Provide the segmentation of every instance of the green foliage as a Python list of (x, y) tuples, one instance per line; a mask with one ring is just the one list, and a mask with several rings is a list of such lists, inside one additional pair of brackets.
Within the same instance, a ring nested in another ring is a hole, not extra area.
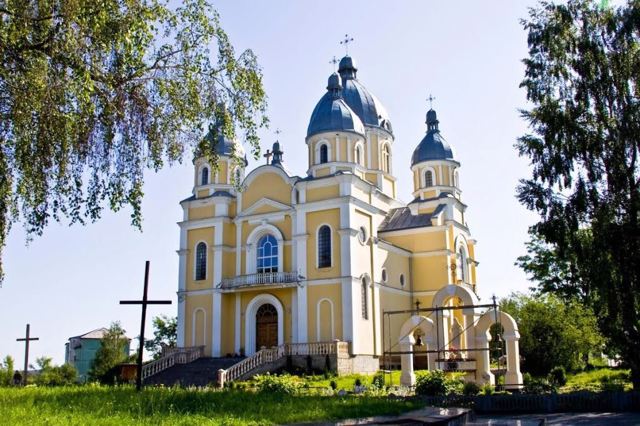
[(259, 392), (263, 392), (279, 394), (292, 395), (296, 394), (302, 386), (302, 382), (297, 377), (286, 374), (282, 375), (272, 375), (267, 373), (267, 374), (255, 376), (256, 387)]
[(566, 385), (567, 381), (566, 372), (562, 366), (558, 366), (553, 368), (550, 372), (548, 376), (548, 381), (555, 386), (560, 387)]
[(359, 377), (358, 376), (355, 380), (354, 385), (360, 387), (358, 386), (362, 386), (362, 382), (363, 383), (361, 378)]
[(0, 386), (8, 386), (13, 384), (14, 366), (14, 361), (11, 356), (7, 355), (4, 360), (0, 366)]
[(463, 395), (468, 396), (475, 396), (479, 394), (481, 390), (480, 386), (474, 382), (465, 382), (463, 386), (462, 393)]
[(160, 357), (162, 353), (163, 347), (170, 348), (175, 347), (177, 342), (177, 317), (170, 317), (166, 315), (161, 315), (153, 318), (154, 338), (146, 341), (145, 344), (145, 349), (153, 354), (154, 360)]
[(533, 394), (540, 394), (553, 393), (557, 392), (557, 388), (545, 378), (532, 377), (532, 376), (526, 373), (523, 377), (524, 386), (523, 391), (524, 393)]
[(163, 0), (46, 1), (42, 0), (7, 0), (0, 7), (0, 164), (0, 247), (4, 246), (7, 234), (13, 222), (22, 221), (29, 236), (40, 235), (50, 221), (68, 220), (71, 224), (97, 220), (106, 206), (114, 211), (130, 206), (132, 225), (141, 227), (141, 204), (145, 169), (159, 170), (164, 164), (182, 160), (185, 153), (196, 150), (216, 164), (213, 147), (203, 139), (206, 122), (213, 120), (221, 125), (214, 131), (233, 137), (240, 132), (255, 157), (259, 154), (258, 129), (266, 125), (266, 97), (256, 56), (249, 49), (237, 55), (214, 8), (205, 0), (184, 0), (172, 8)]
[(585, 361), (590, 351), (599, 352), (604, 341), (598, 330), (596, 319), (591, 310), (578, 302), (572, 301), (565, 302), (552, 295), (531, 296), (520, 294), (512, 294), (508, 298), (501, 300), (500, 305), (501, 309), (513, 316), (516, 321), (521, 336), (519, 342), (520, 352), (523, 357), (523, 370), (537, 376), (546, 376), (555, 366), (560, 366), (569, 371), (578, 370), (585, 366)]
[(336, 391), (338, 386), (336, 381), (335, 380), (331, 380), (330, 382), (330, 386), (332, 390)]
[(101, 340), (101, 345), (97, 352), (90, 370), (88, 374), (90, 380), (107, 384), (111, 384), (115, 383), (117, 374), (114, 369), (117, 365), (128, 360), (128, 356), (126, 349), (128, 342), (125, 333), (119, 322), (113, 322)]
[(531, 228), (532, 239), (528, 257), (521, 258), (520, 263), (535, 281), (539, 281), (541, 291), (556, 293), (566, 300), (577, 298), (594, 310), (602, 333), (607, 337), (609, 350), (619, 353), (631, 369), (635, 389), (640, 387), (640, 271), (637, 265), (640, 254), (640, 110), (638, 102), (640, 37), (640, 1), (629, 1), (618, 7), (602, 8), (592, 0), (571, 0), (564, 2), (541, 2), (523, 23), (528, 35), (529, 55), (524, 61), (526, 69), (522, 83), (532, 108), (522, 113), (532, 132), (519, 138), (516, 146), (521, 155), (529, 158), (533, 168), (531, 179), (521, 180), (518, 192), (519, 201), (540, 216), (540, 221)]
[(452, 384), (445, 374), (442, 370), (435, 370), (433, 371), (426, 371), (416, 374), (416, 382), (415, 391), (417, 395), (436, 396), (442, 396), (447, 395), (450, 391)]
[(384, 389), (385, 387), (385, 377), (384, 372), (380, 371), (379, 371), (373, 376), (372, 381), (372, 386), (378, 389)]
[(495, 392), (495, 387), (490, 384), (484, 384), (481, 389), (482, 395), (489, 396), (494, 394)]
[(289, 424), (366, 417), (378, 415), (394, 415), (420, 408), (425, 404), (419, 400), (376, 397), (366, 395), (335, 397), (289, 395), (233, 390), (165, 388), (146, 388), (139, 394), (130, 386), (86, 386), (56, 387), (0, 388), (0, 413), (2, 424), (15, 425), (97, 425), (194, 425)]
[(36, 363), (40, 371), (35, 378), (35, 384), (42, 386), (65, 386), (75, 384), (77, 380), (78, 376), (77, 370), (71, 364), (64, 364), (60, 366), (56, 366), (52, 364), (52, 359), (49, 357), (41, 357), (36, 360)]

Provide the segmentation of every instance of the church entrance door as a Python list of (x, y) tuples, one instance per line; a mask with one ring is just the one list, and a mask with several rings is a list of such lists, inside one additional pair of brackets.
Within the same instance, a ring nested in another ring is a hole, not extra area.
[(259, 350), (263, 347), (269, 348), (278, 345), (278, 316), (276, 308), (269, 303), (261, 305), (256, 314), (256, 349)]

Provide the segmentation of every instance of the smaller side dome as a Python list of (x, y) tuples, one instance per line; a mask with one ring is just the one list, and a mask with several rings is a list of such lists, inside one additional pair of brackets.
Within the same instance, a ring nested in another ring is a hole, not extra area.
[(223, 133), (221, 127), (215, 123), (210, 123), (208, 132), (205, 137), (205, 139), (210, 145), (214, 151), (219, 156), (225, 156), (230, 157), (235, 153), (236, 156), (244, 160), (245, 166), (248, 164), (245, 151), (241, 144), (226, 137)]
[(438, 126), (439, 122), (435, 110), (431, 109), (427, 112), (426, 122), (427, 126), (427, 133), (413, 152), (411, 165), (414, 165), (424, 161), (437, 160), (454, 160), (454, 155), (453, 150), (440, 133)]
[(342, 98), (342, 87), (340, 83), (340, 77), (337, 73), (333, 73), (328, 79), (327, 92), (319, 101), (313, 111), (310, 120), (307, 131), (307, 137), (323, 132), (336, 131), (354, 132), (363, 135), (365, 132), (363, 123)]
[(338, 73), (344, 78), (356, 78), (357, 68), (355, 62), (353, 58), (347, 55), (342, 58), (339, 63)]

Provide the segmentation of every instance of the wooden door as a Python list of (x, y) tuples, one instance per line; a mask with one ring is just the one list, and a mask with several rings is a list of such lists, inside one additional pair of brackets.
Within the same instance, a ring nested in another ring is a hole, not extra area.
[(273, 305), (269, 304), (263, 304), (258, 310), (256, 314), (256, 350), (260, 350), (263, 346), (269, 348), (278, 345), (278, 322), (277, 311)]

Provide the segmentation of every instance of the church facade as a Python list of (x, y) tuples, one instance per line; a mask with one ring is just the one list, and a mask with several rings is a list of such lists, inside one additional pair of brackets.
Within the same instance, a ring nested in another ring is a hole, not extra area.
[[(441, 133), (436, 112), (431, 108), (426, 115), (426, 134), (417, 145), (411, 159), (402, 159), (413, 172), (413, 199), (408, 205), (399, 201), (392, 163), (394, 136), (392, 124), (381, 102), (358, 80), (356, 62), (349, 56), (343, 57), (337, 72), (329, 77), (327, 90), (312, 112), (306, 137), (308, 168), (306, 176), (296, 176), (287, 171), (279, 143), (274, 144), (269, 163), (247, 171), (240, 145), (221, 136), (208, 135), (220, 159), (215, 168), (203, 158), (195, 158), (193, 194), (181, 202), (184, 214), (180, 227), (178, 308), (178, 346), (183, 347), (204, 346), (206, 356), (251, 355), (262, 348), (294, 343), (346, 341), (358, 371), (371, 372), (379, 368), (384, 350), (398, 349), (403, 326), (413, 314), (384, 316), (384, 312), (442, 305), (464, 305), (466, 299), (477, 301), (475, 242), (468, 228), (459, 177), (460, 164)], [(452, 310), (438, 334), (450, 351), (473, 346), (474, 335), (455, 331), (468, 328), (470, 320), (462, 310)]]

